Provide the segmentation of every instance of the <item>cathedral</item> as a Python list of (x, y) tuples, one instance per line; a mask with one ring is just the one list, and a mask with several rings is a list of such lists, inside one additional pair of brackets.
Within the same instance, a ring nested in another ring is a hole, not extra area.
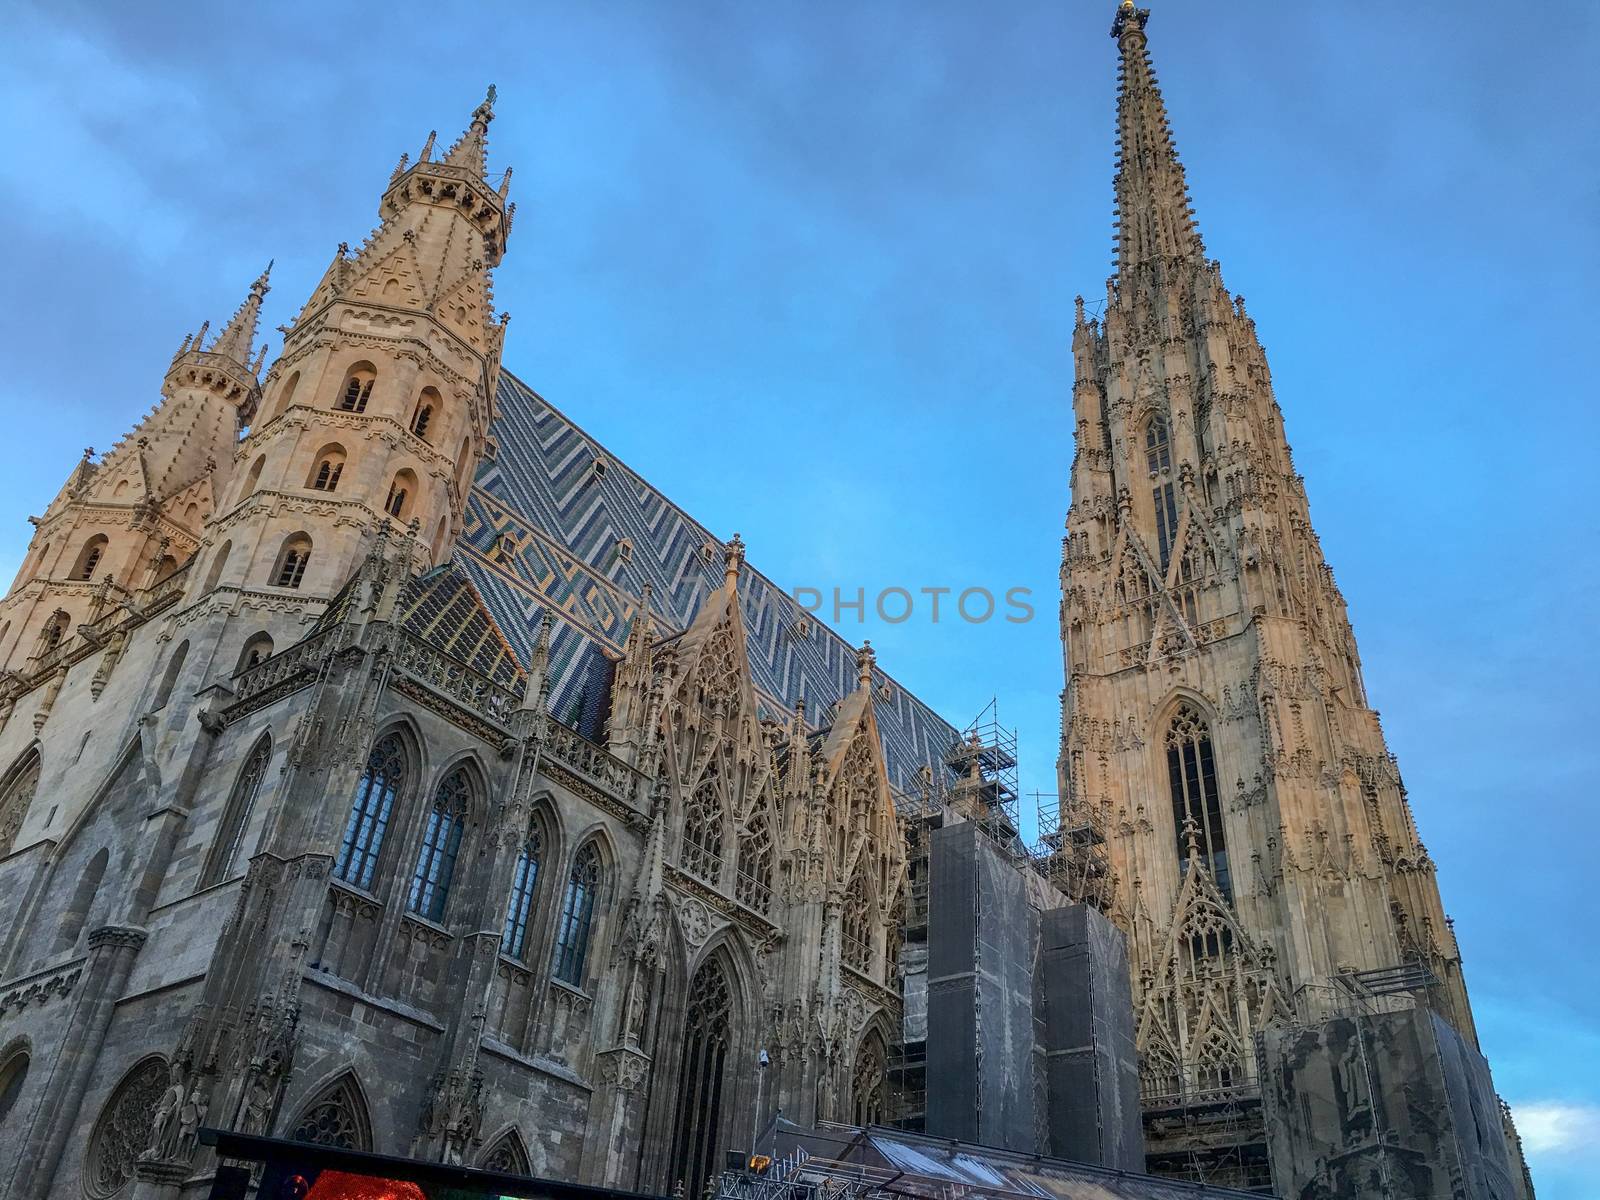
[[(40, 516), (0, 621), (0, 1197), (187, 1200), (206, 1195), (218, 1161), (197, 1135), (206, 1126), (653, 1193), (701, 1196), (759, 1123), (905, 1124), (906, 1097), (892, 1082), (915, 1020), (908, 932), (928, 868), (916, 821), (981, 822), (983, 803), (958, 807), (967, 742), (959, 731), (754, 568), (739, 535), (709, 532), (501, 364), (507, 327), (492, 290), (514, 223), (510, 170), (490, 167), (493, 88), (456, 139), (399, 159), (365, 242), (341, 245), (272, 356), (258, 338), (270, 275), (258, 277), (231, 318), (181, 339), (152, 408), (104, 454), (87, 451)], [(1374, 1020), (1428, 1013), (1427, 1037), (1480, 1063), (1457, 949), (1398, 774), (1366, 695), (1346, 608), (1320, 552), (1254, 325), (1203, 247), (1146, 47), (1146, 12), (1123, 2), (1112, 30), (1121, 54), (1116, 266), (1100, 316), (1076, 312), (1072, 496), (1062, 560), (1061, 828), (1030, 855), (1011, 828), (992, 838), (1046, 902), (1103, 911), (1124, 941), (1146, 1162), (1155, 1173), (1288, 1191), (1284, 1162), (1344, 1171), (1346, 1155), (1311, 1150), (1318, 1031), (1358, 1010)], [(1520, 1165), (1510, 1120), (1473, 1090), (1478, 1142)], [(1467, 1195), (1531, 1196), (1521, 1168)]]

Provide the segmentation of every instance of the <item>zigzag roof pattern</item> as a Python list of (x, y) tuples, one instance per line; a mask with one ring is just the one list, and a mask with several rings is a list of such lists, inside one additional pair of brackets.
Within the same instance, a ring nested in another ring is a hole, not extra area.
[[(613, 662), (620, 652), (647, 582), (653, 587), (652, 609), (661, 638), (685, 631), (703, 602), (723, 582), (723, 543), (524, 383), (502, 371), (498, 391), (497, 456), (482, 463), (472, 490), (457, 558), (523, 662), (529, 662), (545, 608), (557, 616), (551, 647), (552, 712), (592, 736), (599, 731)], [(811, 724), (829, 725), (839, 704), (857, 688), (856, 648), (798, 605), (784, 590), (746, 563), (740, 569), (738, 589), (757, 697), (765, 715), (785, 721), (802, 698)], [(891, 781), (901, 791), (914, 796), (921, 767), (941, 769), (946, 752), (959, 736), (957, 729), (881, 670), (875, 670), (875, 712)]]

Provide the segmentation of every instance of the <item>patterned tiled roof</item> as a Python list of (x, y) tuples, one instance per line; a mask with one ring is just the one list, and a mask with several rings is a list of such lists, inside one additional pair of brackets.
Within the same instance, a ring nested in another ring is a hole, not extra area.
[(409, 582), (400, 599), (398, 617), (404, 629), (504, 687), (518, 686), (524, 674), (508, 643), (463, 568), (453, 563), (436, 568)]
[[(557, 616), (552, 637), (552, 709), (558, 717), (594, 737), (603, 718), (612, 662), (620, 651), (646, 583), (651, 584), (657, 631), (664, 637), (687, 628), (703, 600), (723, 579), (722, 543), (520, 380), (501, 372), (496, 457), (483, 463), (469, 498), (465, 531), (456, 560), (475, 585), (523, 663), (529, 662), (541, 617), (547, 607)], [(803, 696), (809, 721), (827, 725), (838, 702), (857, 686), (855, 647), (805, 611), (782, 589), (747, 564), (740, 569), (739, 591), (757, 697), (772, 716), (791, 710)], [(903, 791), (913, 792), (920, 767), (941, 763), (958, 732), (881, 670), (875, 674), (877, 717), (891, 780)]]

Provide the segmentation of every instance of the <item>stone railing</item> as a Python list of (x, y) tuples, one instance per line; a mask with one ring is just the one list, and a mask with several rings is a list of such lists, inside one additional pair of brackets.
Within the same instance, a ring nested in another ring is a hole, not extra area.
[(446, 654), (409, 635), (402, 634), (395, 647), (394, 662), (397, 669), (466, 709), (500, 726), (505, 726), (521, 701), (518, 693)]
[(149, 614), (165, 607), (179, 598), (185, 590), (196, 560), (196, 556), (164, 578), (138, 593), (136, 597), (136, 603), (143, 613)]
[(330, 627), (308, 637), (241, 673), (234, 681), (234, 699), (229, 709), (236, 709), (282, 686), (310, 681), (334, 647), (337, 627)]
[(558, 762), (578, 772), (604, 787), (620, 795), (628, 795), (633, 787), (634, 772), (625, 762), (588, 740), (571, 728), (552, 718), (547, 722), (545, 753)]

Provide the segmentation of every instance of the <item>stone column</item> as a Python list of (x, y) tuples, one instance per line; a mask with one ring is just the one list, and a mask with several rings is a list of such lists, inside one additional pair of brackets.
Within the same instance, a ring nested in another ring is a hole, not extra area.
[(592, 1097), (589, 1116), (590, 1134), (586, 1139), (582, 1178), (600, 1185), (618, 1188), (632, 1188), (636, 1181), (632, 1176), (637, 1171), (639, 1133), (643, 1128), (645, 1113), (645, 1084), (652, 1063), (649, 1057), (636, 1047), (620, 1046), (597, 1054), (596, 1061), (599, 1083)]
[(134, 1186), (129, 1200), (178, 1200), (184, 1180), (190, 1175), (191, 1164), (187, 1162), (139, 1159), (134, 1166)]
[(20, 1159), (26, 1173), (18, 1182), (17, 1200), (42, 1200), (49, 1192), (69, 1137), (78, 1124), (82, 1101), (97, 1062), (118, 999), (123, 992), (135, 958), (148, 936), (145, 929), (106, 925), (89, 933), (84, 985), (72, 1015), (47, 1092), (38, 1107)]

